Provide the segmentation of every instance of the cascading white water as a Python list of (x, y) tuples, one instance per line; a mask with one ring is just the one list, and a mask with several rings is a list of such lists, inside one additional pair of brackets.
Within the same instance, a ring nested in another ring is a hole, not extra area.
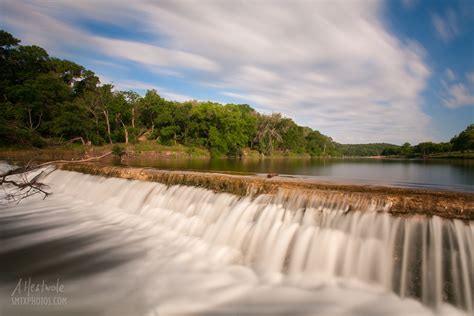
[[(345, 315), (359, 313), (376, 315), (382, 313), (403, 314), (473, 312), (474, 262), (474, 224), (435, 217), (394, 217), (385, 212), (376, 212), (378, 206), (348, 212), (342, 200), (320, 201), (317, 196), (310, 198), (262, 195), (252, 200), (198, 188), (178, 186), (167, 187), (161, 184), (85, 175), (73, 172), (56, 171), (45, 179), (52, 186), (53, 196), (44, 201), (32, 200), (23, 205), (1, 209), (0, 220), (7, 233), (0, 254), (6, 258), (19, 249), (98, 232), (92, 241), (80, 243), (76, 249), (67, 249), (47, 260), (36, 258), (38, 265), (10, 268), (14, 275), (33, 273), (49, 275), (39, 268), (75, 266), (74, 258), (81, 258), (81, 251), (91, 256), (102, 249), (112, 258), (122, 262), (93, 273), (94, 277), (80, 277), (69, 271), (74, 280), (71, 293), (95, 306), (122, 296), (125, 288), (134, 289), (141, 306), (132, 313), (143, 314), (152, 311), (176, 313), (191, 312), (254, 312), (273, 303), (281, 307), (273, 313), (310, 314), (318, 312)], [(81, 293), (85, 282), (92, 282), (95, 292), (100, 292), (95, 305), (87, 293)], [(112, 275), (119, 290), (101, 292)], [(7, 235), (13, 224), (20, 232), (31, 225), (39, 228)], [(23, 216), (26, 220), (20, 224), (11, 220), (13, 216)], [(80, 308), (79, 303), (68, 308)]]

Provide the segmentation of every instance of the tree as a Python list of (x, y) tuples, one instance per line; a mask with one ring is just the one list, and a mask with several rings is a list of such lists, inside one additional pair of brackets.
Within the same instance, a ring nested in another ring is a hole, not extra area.
[(414, 151), (413, 147), (410, 145), (411, 144), (407, 142), (403, 144), (400, 150), (401, 155), (405, 156), (407, 157), (412, 155)]
[(259, 145), (257, 145), (260, 152), (267, 154), (273, 153), (274, 149), (283, 139), (281, 133), (279, 129), (282, 116), (278, 113), (273, 113), (270, 115), (260, 115), (258, 122), (257, 133), (256, 132), (255, 142)]
[(131, 112), (131, 126), (134, 130), (136, 127), (136, 120), (139, 115), (139, 104), (141, 99), (140, 95), (135, 92), (130, 90), (131, 91), (125, 91), (121, 92), (124, 97), (126, 102), (129, 104)]
[(87, 140), (94, 139), (94, 131), (95, 127), (93, 122), (89, 118), (89, 114), (81, 104), (76, 100), (65, 102), (61, 107), (57, 109), (54, 116), (48, 126), (50, 133), (60, 139), (64, 139), (68, 140), (75, 139), (80, 137)]
[(175, 115), (177, 111), (177, 105), (176, 103), (164, 100), (161, 100), (157, 105), (157, 114), (155, 120), (155, 125), (159, 130), (159, 135), (160, 141), (164, 144), (177, 143), (178, 134), (180, 134), (180, 127), (176, 119)]
[(13, 37), (10, 33), (0, 30), (0, 91), (1, 101), (8, 101), (6, 88), (10, 86), (15, 74), (14, 64), (11, 56), (16, 48), (21, 41)]
[(85, 71), (83, 67), (70, 61), (50, 57), (44, 49), (36, 46), (19, 46), (20, 41), (16, 39), (7, 32), (1, 31), (0, 36), (1, 53), (0, 94), (4, 97), (0, 101), (2, 118), (5, 123), (0, 125), (0, 135), (6, 135), (2, 143), (25, 144), (36, 145), (44, 143), (43, 139), (55, 137), (62, 137), (64, 131), (59, 128), (59, 122), (67, 117), (72, 118), (72, 116), (65, 113), (64, 105), (69, 103), (68, 109), (74, 111), (75, 107), (70, 104), (76, 96), (73, 88), (80, 79)]
[(285, 125), (284, 132), (282, 138), (282, 149), (286, 151), (290, 151), (296, 153), (301, 153), (305, 152), (306, 146), (305, 131), (303, 127), (299, 126), (291, 119), (286, 118), (281, 121)]
[(249, 126), (246, 117), (247, 112), (238, 105), (228, 104), (222, 108), (217, 119), (217, 126), (221, 132), (226, 151), (224, 150), (220, 151), (230, 156), (241, 156), (243, 148), (249, 143), (250, 135), (245, 132), (245, 128)]
[(456, 151), (474, 150), (474, 124), (471, 124), (463, 131), (458, 135), (452, 138), (450, 142), (452, 145), (452, 149)]
[(319, 132), (317, 131), (310, 131), (306, 138), (306, 151), (312, 155), (313, 156), (318, 156), (325, 155), (326, 153), (326, 149), (328, 141), (327, 137), (326, 137)]
[(155, 125), (155, 119), (158, 113), (158, 107), (164, 100), (159, 95), (156, 90), (148, 90), (145, 96), (140, 100), (138, 105), (140, 110), (140, 121), (147, 129), (151, 129), (151, 133), (153, 134)]
[(189, 135), (191, 140), (189, 144), (210, 148), (210, 130), (212, 126), (217, 127), (217, 121), (219, 108), (217, 104), (210, 102), (200, 102), (202, 103), (197, 103), (192, 106), (190, 112)]
[(109, 84), (105, 84), (97, 88), (97, 104), (100, 110), (103, 115), (106, 125), (107, 136), (110, 144), (113, 144), (111, 130), (112, 130), (110, 121), (111, 115), (112, 104), (113, 98), (113, 94), (112, 92), (113, 86)]
[(464, 151), (474, 149), (474, 123), (448, 142), (442, 143), (424, 142), (412, 147), (408, 142), (401, 146), (383, 143), (367, 144), (340, 144), (316, 130), (302, 126), (278, 113), (260, 114), (247, 104), (226, 104), (192, 101), (182, 102), (168, 101), (161, 97), (156, 90), (148, 90), (144, 98), (132, 91), (117, 91), (112, 85), (100, 83), (99, 78), (91, 71), (71, 61), (52, 57), (41, 47), (20, 45), (20, 41), (7, 32), (0, 30), (0, 146), (32, 146), (39, 147), (80, 139), (85, 143), (100, 145), (106, 143), (135, 142), (143, 135), (167, 145), (174, 144), (205, 147), (214, 155), (240, 156), (248, 148), (266, 154), (308, 153), (312, 156), (363, 156), (394, 155), (406, 157), (427, 156), (433, 154), (450, 152), (451, 150)]
[(2, 53), (6, 50), (10, 49), (10, 47), (14, 47), (18, 45), (21, 41), (20, 40), (15, 38), (9, 33), (3, 30), (0, 30), (0, 53)]

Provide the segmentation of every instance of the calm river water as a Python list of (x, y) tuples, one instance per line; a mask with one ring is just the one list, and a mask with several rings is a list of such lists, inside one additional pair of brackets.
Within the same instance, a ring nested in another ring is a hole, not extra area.
[(318, 179), (371, 184), (383, 184), (412, 187), (430, 187), (442, 189), (461, 191), (474, 191), (474, 160), (399, 160), (377, 159), (349, 159), (247, 159), (243, 160), (235, 159), (191, 160), (186, 159), (134, 160), (127, 161), (126, 165), (167, 169), (244, 173), (277, 173), (281, 176), (318, 177)]

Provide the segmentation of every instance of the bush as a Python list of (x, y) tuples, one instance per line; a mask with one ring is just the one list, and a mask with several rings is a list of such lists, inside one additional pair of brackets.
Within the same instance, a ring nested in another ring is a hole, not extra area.
[(126, 154), (126, 151), (124, 147), (116, 144), (112, 147), (112, 151), (113, 155), (120, 158)]

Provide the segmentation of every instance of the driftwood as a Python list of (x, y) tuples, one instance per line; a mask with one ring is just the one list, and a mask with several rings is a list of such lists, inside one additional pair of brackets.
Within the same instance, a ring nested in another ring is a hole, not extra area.
[[(48, 191), (49, 187), (45, 184), (40, 182), (41, 178), (56, 170), (55, 164), (68, 163), (72, 162), (76, 163), (96, 161), (112, 154), (112, 152), (108, 152), (100, 156), (79, 160), (57, 160), (39, 164), (32, 164), (30, 160), (25, 166), (22, 166), (12, 169), (0, 174), (0, 185), (4, 191), (5, 196), (2, 198), (10, 202), (14, 202), (18, 203), (24, 199), (37, 194), (42, 194), (44, 199), (52, 193)], [(31, 179), (27, 176), (32, 172), (39, 171), (40, 169), (54, 165), (54, 168), (42, 170)]]
[(84, 137), (78, 137), (74, 138), (66, 142), (68, 144), (78, 141), (81, 141), (82, 145), (86, 145), (86, 143), (84, 139), (82, 138)]

